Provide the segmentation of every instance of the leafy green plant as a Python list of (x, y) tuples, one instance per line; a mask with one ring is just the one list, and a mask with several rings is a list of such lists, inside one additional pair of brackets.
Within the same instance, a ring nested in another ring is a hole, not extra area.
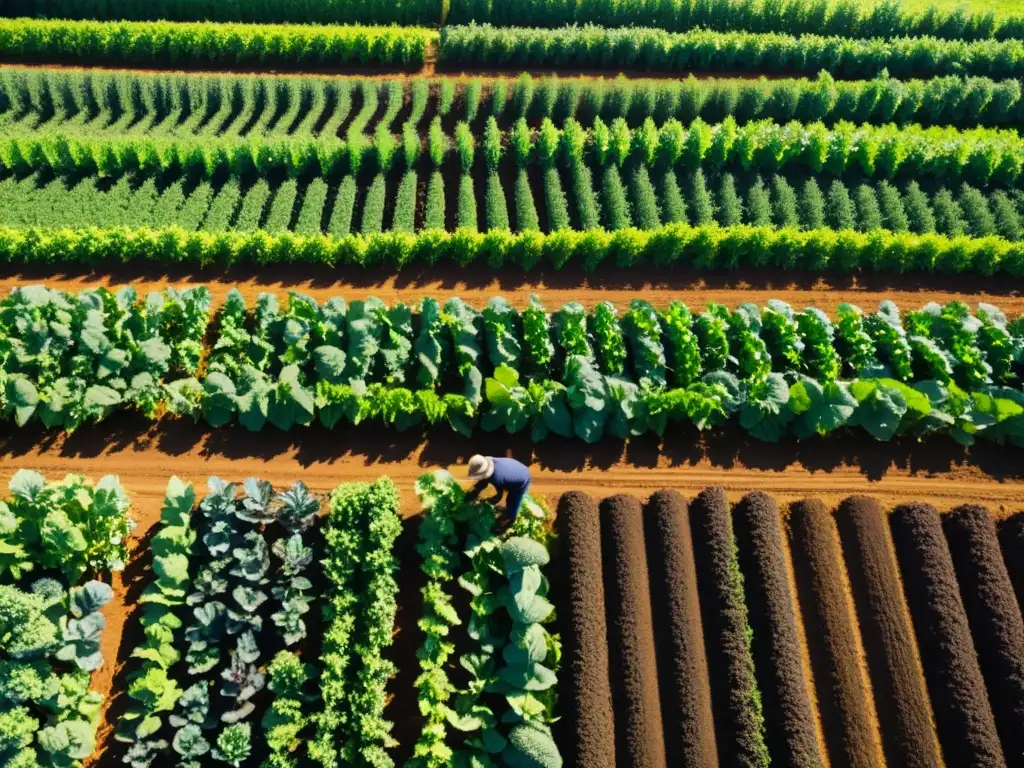
[(47, 483), (40, 473), (22, 469), (15, 473), (9, 484), (11, 497), (0, 504), (0, 574), (8, 573), (15, 579), (38, 568), (60, 570), (70, 583), (76, 583), (84, 574), (123, 569), (127, 556), (127, 538), (136, 523), (129, 517), (130, 501), (115, 476), (105, 476), (94, 486), (81, 475), (68, 475), (59, 483)]

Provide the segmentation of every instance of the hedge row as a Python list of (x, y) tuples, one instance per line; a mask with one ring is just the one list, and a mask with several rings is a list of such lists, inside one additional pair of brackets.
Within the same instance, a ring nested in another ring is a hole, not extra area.
[(855, 495), (843, 501), (835, 515), (850, 579), (850, 584), (867, 659), (887, 764), (912, 768), (933, 768), (940, 763), (938, 743), (917, 647), (903, 595), (886, 513), (874, 499)]
[(464, 66), (638, 69), (681, 71), (812, 73), (825, 69), (838, 78), (871, 78), (885, 71), (896, 77), (929, 77), (937, 75), (966, 74), (996, 77), (1019, 77), (1024, 71), (1024, 40), (968, 42), (943, 40), (927, 37), (884, 39), (853, 39), (843, 36), (764, 34), (741, 32), (717, 32), (699, 29), (678, 33), (646, 27), (611, 29), (592, 25), (554, 29), (532, 28), (504, 28), (472, 24), (442, 28), (440, 34), (439, 61), (446, 64)]
[(597, 503), (584, 492), (568, 492), (560, 498), (555, 524), (562, 550), (557, 562), (561, 567), (561, 588), (557, 593), (563, 596), (563, 603), (559, 606), (563, 643), (561, 687), (558, 698), (563, 709), (562, 752), (568, 765), (607, 765), (615, 753), (615, 733), (613, 716), (603, 570), (601, 527)]
[(72, 230), (15, 229), (0, 226), (0, 260), (15, 264), (106, 264), (140, 262), (227, 266), (233, 264), (309, 264), (400, 268), (407, 265), (452, 263), (464, 266), (479, 262), (493, 268), (513, 265), (528, 271), (542, 265), (558, 269), (573, 263), (590, 272), (600, 267), (676, 266), (707, 270), (772, 267), (796, 271), (850, 273), (854, 272), (968, 274), (1024, 276), (1024, 246), (994, 237), (979, 238), (915, 235), (881, 230), (869, 233), (825, 230), (804, 231), (748, 226), (725, 227), (672, 224), (650, 231), (627, 229), (616, 232), (563, 230), (555, 233), (494, 231), (484, 234), (466, 231), (447, 232), (432, 230), (413, 235), (401, 233), (306, 237), (289, 233), (189, 232), (176, 228), (158, 230), (127, 228)]
[(865, 677), (859, 631), (850, 598), (839, 539), (831, 514), (818, 499), (810, 499), (790, 505), (788, 527), (797, 589), (817, 695), (817, 702), (830, 763), (855, 768), (873, 768), (884, 764), (877, 718), (870, 683)]
[(884, 2), (864, 7), (853, 0), (830, 2), (815, 0), (641, 0), (626, 3), (615, 0), (532, 0), (508, 4), (494, 0), (402, 0), (398, 2), (335, 0), (103, 0), (8, 0), (1, 13), (7, 16), (153, 20), (162, 19), (260, 22), (418, 24), (485, 22), (512, 27), (527, 19), (534, 25), (554, 27), (586, 22), (615, 27), (648, 25), (671, 30), (684, 30), (697, 27), (726, 31), (781, 32), (792, 34), (821, 33), (858, 37), (894, 37), (926, 35), (955, 40), (1011, 39), (1024, 37), (1024, 16), (939, 10), (933, 6), (919, 13), (904, 12), (897, 2)]
[(783, 546), (778, 513), (775, 501), (764, 493), (755, 492), (745, 496), (733, 510), (740, 565), (743, 574), (753, 638), (754, 662), (763, 694), (766, 728), (766, 741), (773, 764), (810, 767), (824, 766), (817, 739), (815, 718), (804, 673), (798, 626), (787, 570), (787, 556)]
[[(926, 35), (955, 40), (1007, 39), (1024, 37), (1024, 15), (997, 15), (983, 11), (969, 14), (960, 9), (939, 10), (934, 5), (918, 13), (903, 10), (898, 2), (860, 3), (853, 0), (830, 2), (819, 0), (635, 0), (629, 3), (618, 0), (522, 0), (513, 4), (496, 0), (451, 0), (447, 23), (487, 22), (501, 26), (515, 26), (526, 20), (537, 26), (554, 27), (577, 23), (591, 23), (614, 27), (648, 26), (681, 31), (699, 27), (723, 31), (742, 30), (795, 34), (820, 33), (852, 37), (875, 37), (894, 38)], [(14, 0), (14, 2), (65, 3), (70, 0)], [(103, 0), (84, 0), (90, 4)]]
[[(688, 502), (675, 490), (659, 490), (650, 497), (644, 511), (645, 534), (651, 582), (651, 601), (654, 609), (654, 621), (667, 765), (709, 768), (718, 764), (704, 634), (702, 626)], [(576, 763), (587, 765), (600, 763)]]
[(0, 15), (11, 17), (36, 17), (78, 19), (94, 19), (107, 21), (128, 20), (210, 21), (225, 22), (326, 24), (331, 23), (365, 24), (436, 25), (441, 17), (441, 3), (437, 0), (125, 0), (6, 0)]
[(616, 725), (616, 765), (640, 768), (667, 768), (656, 661), (649, 576), (641, 505), (636, 498), (624, 494), (603, 499), (600, 509), (605, 588), (609, 599), (608, 610), (610, 661), (613, 666), (612, 695)]
[(963, 505), (943, 517), (943, 525), (974, 640), (981, 671), (984, 677), (1004, 752), (1010, 765), (1017, 765), (1024, 757), (1024, 733), (1020, 727), (1024, 720), (1024, 622), (1017, 604), (997, 536), (993, 518), (986, 508), (975, 505)]
[[(792, 167), (838, 175), (853, 173), (888, 179), (900, 174), (984, 183), (1014, 184), (1024, 176), (1024, 142), (1015, 131), (979, 128), (973, 129), (872, 126), (841, 123), (829, 129), (822, 124), (754, 122), (740, 126), (731, 117), (713, 127), (697, 119), (687, 127), (672, 119), (658, 127), (649, 119), (634, 131), (620, 118), (609, 125), (598, 119), (589, 130), (568, 119), (560, 130), (547, 119), (536, 133), (521, 119), (511, 131), (496, 135), (496, 128), (488, 129), (493, 144), (503, 141), (519, 169), (536, 162), (547, 168), (559, 161), (570, 165), (585, 158), (603, 166), (630, 170), (629, 164), (714, 169), (734, 167), (775, 171)], [(255, 136), (243, 141), (236, 137), (129, 137), (52, 129), (11, 132), (0, 143), (0, 167), (23, 172), (47, 167), (57, 173), (98, 173), (112, 175), (134, 170), (195, 172), (209, 177), (224, 169), (237, 176), (246, 172), (331, 175), (346, 171), (356, 172), (370, 162), (379, 170), (393, 167), (400, 147), (386, 128), (376, 131), (373, 142), (350, 126), (346, 140)], [(468, 146), (450, 141), (436, 120), (428, 132), (426, 148), (433, 164), (439, 168), (449, 153), (456, 150), (464, 168), (471, 168), (475, 155)], [(489, 148), (491, 166), (499, 160), (503, 151), (499, 145)], [(415, 134), (411, 135), (410, 152), (418, 156), (421, 148)], [(456, 132), (473, 137), (468, 124), (460, 123)], [(404, 162), (415, 163), (415, 155)]]
[(764, 723), (761, 695), (755, 678), (751, 644), (751, 629), (744, 597), (743, 577), (740, 573), (728, 501), (724, 488), (716, 487), (701, 492), (690, 505), (698, 586), (708, 661), (719, 760), (722, 764), (752, 768), (767, 768), (771, 761), (765, 742)]
[(992, 709), (978, 663), (953, 564), (938, 512), (926, 503), (899, 506), (891, 512), (890, 521), (907, 601), (914, 623), (944, 759), (947, 764), (977, 768), (998, 768), (1006, 764), (997, 733)]
[[(477, 126), (491, 115), (505, 128), (521, 118), (533, 121), (549, 117), (558, 125), (573, 117), (589, 127), (597, 117), (609, 123), (620, 117), (637, 128), (649, 117), (660, 124), (673, 117), (687, 124), (699, 117), (712, 124), (732, 115), (740, 123), (761, 119), (888, 124), (958, 125), (963, 127), (1012, 125), (1024, 120), (1024, 103), (1020, 81), (956, 76), (904, 81), (883, 75), (867, 81), (837, 81), (824, 70), (814, 79), (749, 79), (695, 78), (667, 80), (587, 80), (531, 77), (527, 72), (514, 81), (478, 78), (470, 80), (355, 80), (310, 76), (173, 74), (6, 68), (0, 72), (0, 110), (11, 122), (63, 123), (72, 120), (84, 130), (130, 130), (134, 133), (190, 135), (259, 134), (337, 136), (357, 98), (366, 104), (378, 90), (388, 106), (380, 122), (390, 125), (405, 100), (420, 103), (409, 115), (412, 126), (420, 123), (428, 107), (442, 117), (453, 114)], [(446, 98), (445, 86), (454, 89), (453, 98)]]
[(161, 66), (266, 66), (299, 67), (353, 65), (371, 65), (419, 68), (425, 61), (427, 49), (437, 34), (424, 28), (243, 24), (111, 21), (107, 22), (28, 19), (0, 19), (0, 61), (35, 62), (67, 61), (77, 63)]

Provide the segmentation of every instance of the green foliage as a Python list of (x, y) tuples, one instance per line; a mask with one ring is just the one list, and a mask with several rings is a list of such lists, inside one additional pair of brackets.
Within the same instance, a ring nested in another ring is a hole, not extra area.
[[(559, 66), (573, 68), (658, 69), (680, 71), (697, 70), (706, 71), (742, 69), (749, 72), (812, 73), (833, 67), (842, 60), (842, 73), (848, 77), (873, 77), (885, 72), (897, 77), (969, 74), (1016, 78), (1024, 69), (1024, 50), (1017, 40), (970, 42), (937, 40), (933, 38), (897, 37), (891, 40), (850, 39), (848, 29), (840, 29), (835, 36), (819, 36), (814, 28), (799, 36), (753, 32), (718, 32), (684, 26), (688, 31), (676, 33), (656, 28), (637, 26), (617, 30), (592, 26), (563, 29), (528, 27), (497, 28), (487, 24), (442, 27), (440, 34), (439, 61), (452, 65), (495, 65), (523, 67), (557, 62)], [(641, 16), (634, 21), (648, 24), (650, 19)]]
[(826, 221), (831, 228), (838, 230), (851, 230), (856, 228), (856, 208), (847, 188), (841, 181), (835, 179), (830, 186), (827, 195), (825, 209)]
[(462, 230), (476, 231), (478, 226), (476, 198), (472, 176), (467, 173), (463, 173), (459, 180), (457, 218), (457, 227)]
[(630, 207), (618, 168), (613, 164), (608, 164), (602, 171), (602, 182), (603, 210), (606, 228), (612, 231), (624, 229), (632, 226)]
[(444, 183), (441, 173), (435, 170), (430, 176), (426, 193), (424, 227), (428, 230), (445, 230), (445, 200)]
[(115, 476), (105, 476), (94, 486), (80, 475), (67, 475), (62, 482), (47, 483), (41, 474), (23, 469), (15, 473), (9, 484), (10, 498), (0, 503), (0, 574), (7, 574), (16, 579), (34, 570), (59, 570), (72, 585), (87, 573), (123, 570), (127, 556), (127, 539), (135, 523), (129, 516), (130, 501)]
[(540, 227), (538, 216), (526, 170), (521, 168), (517, 172), (514, 189), (514, 196), (517, 232), (539, 231)]
[(420, 67), (425, 59), (427, 49), (436, 33), (418, 28), (223, 23), (207, 22), (187, 24), (164, 21), (54, 21), (24, 18), (0, 20), (0, 49), (5, 56), (30, 60), (74, 59), (81, 62), (135, 64), (166, 66), (199, 61), (222, 66), (235, 65), (322, 66), (355, 63)]
[[(562, 764), (547, 727), (554, 717), (560, 642), (541, 625), (552, 617), (553, 607), (547, 599), (548, 584), (540, 569), (548, 562), (546, 511), (528, 497), (508, 539), (503, 541), (494, 534), (495, 510), (485, 502), (468, 503), (461, 488), (446, 471), (419, 477), (416, 490), (426, 511), (417, 548), (428, 583), (423, 587), (424, 615), (419, 624), (428, 637), (418, 655), (422, 672), (417, 681), (422, 715), (426, 718), (410, 765), (419, 767), (482, 763), (506, 749), (506, 760), (514, 742), (529, 750), (528, 740), (514, 736), (521, 727), (548, 733), (547, 741), (537, 740), (538, 749), (551, 748), (545, 753), (553, 766)], [(516, 395), (517, 377), (511, 368), (499, 366), (494, 384), (510, 395), (508, 416), (529, 407), (530, 398)], [(447, 675), (447, 661), (455, 651), (455, 633), (466, 634), (466, 649), (458, 661), (468, 675), (466, 688), (457, 689)], [(460, 616), (447, 589), (456, 584), (470, 596), (468, 617)], [(449, 743), (449, 729), (462, 732), (458, 744)], [(497, 697), (482, 695), (494, 691)]]
[(488, 174), (485, 195), (486, 224), (488, 232), (495, 230), (510, 230), (510, 223), (505, 192), (497, 173), (493, 171)]
[(384, 656), (393, 639), (398, 587), (393, 574), (398, 570), (392, 547), (402, 528), (398, 513), (398, 492), (390, 480), (383, 478), (372, 484), (354, 483), (340, 486), (332, 493), (324, 534), (325, 547), (324, 572), (327, 584), (324, 643), (321, 653), (323, 668), (319, 685), (322, 706), (311, 715), (317, 733), (309, 745), (309, 756), (323, 766), (354, 765), (388, 766), (393, 764), (385, 749), (395, 745), (390, 736), (391, 724), (382, 718), (386, 701), (385, 685), (396, 669)]

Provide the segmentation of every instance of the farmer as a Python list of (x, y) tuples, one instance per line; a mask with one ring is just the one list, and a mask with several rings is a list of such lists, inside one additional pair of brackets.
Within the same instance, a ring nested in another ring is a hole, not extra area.
[(475, 500), (487, 485), (493, 485), (497, 492), (495, 496), (485, 500), (496, 505), (507, 492), (508, 496), (505, 511), (498, 524), (499, 530), (505, 530), (514, 523), (531, 482), (530, 472), (527, 466), (513, 459), (489, 457), (477, 454), (471, 457), (468, 466), (468, 477), (475, 485), (466, 497), (468, 501)]

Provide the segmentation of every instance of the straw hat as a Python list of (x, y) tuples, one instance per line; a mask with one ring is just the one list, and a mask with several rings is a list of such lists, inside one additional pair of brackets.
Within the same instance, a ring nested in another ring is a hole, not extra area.
[(478, 482), (488, 478), (494, 473), (494, 461), (490, 458), (478, 454), (471, 457), (468, 464), (468, 476), (471, 481)]

